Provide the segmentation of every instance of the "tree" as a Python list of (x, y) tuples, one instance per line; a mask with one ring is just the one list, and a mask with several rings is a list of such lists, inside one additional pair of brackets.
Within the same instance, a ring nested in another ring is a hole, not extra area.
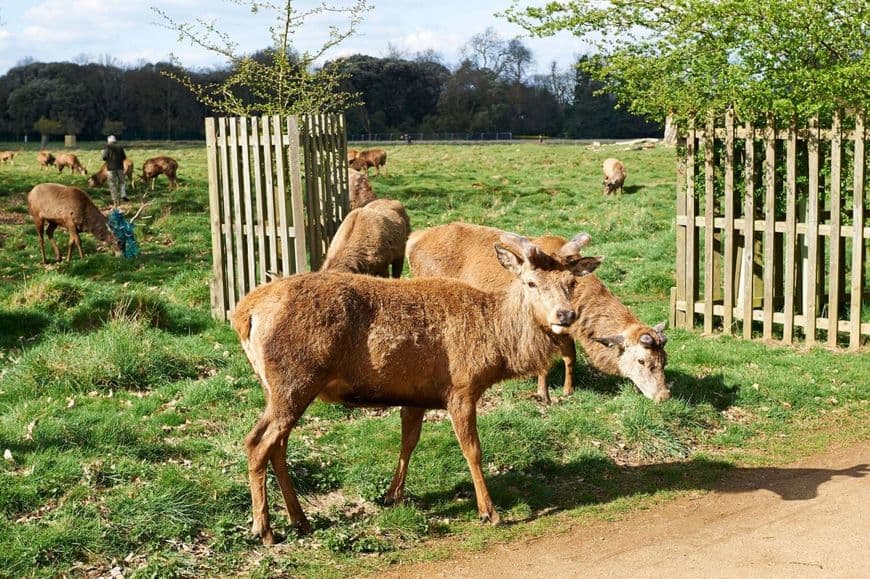
[(60, 121), (43, 117), (42, 117), (34, 123), (33, 128), (41, 134), (41, 146), (44, 147), (47, 145), (50, 135), (59, 135), (64, 133), (64, 124)]
[(801, 116), (829, 112), (835, 108), (866, 109), (870, 101), (870, 85), (867, 72), (870, 68), (870, 5), (864, 0), (665, 0), (658, 2), (631, 2), (624, 0), (577, 0), (569, 2), (551, 1), (542, 8), (513, 6), (503, 15), (540, 37), (567, 29), (598, 48), (599, 56), (586, 62), (586, 70), (633, 112), (661, 120), (671, 112), (679, 118), (691, 118), (732, 107), (743, 119), (772, 112), (784, 117)]
[[(219, 113), (241, 116), (341, 111), (355, 103), (355, 95), (343, 92), (339, 88), (343, 78), (335, 67), (314, 70), (315, 63), (331, 49), (353, 34), (364, 13), (370, 8), (366, 0), (355, 0), (348, 9), (324, 4), (302, 11), (296, 11), (291, 0), (277, 3), (266, 0), (234, 0), (234, 4), (246, 6), (254, 13), (268, 11), (275, 15), (275, 24), (269, 29), (273, 44), (266, 59), (256, 58), (239, 52), (237, 44), (213, 22), (198, 19), (193, 22), (178, 22), (158, 8), (151, 8), (162, 17), (165, 27), (178, 33), (179, 38), (224, 57), (231, 71), (229, 76), (219, 82), (200, 84), (187, 72), (165, 71), (166, 75), (178, 81), (192, 92), (200, 102)], [(329, 37), (317, 51), (298, 53), (293, 50), (292, 38), (309, 18), (325, 14), (339, 14), (348, 17), (348, 27), (342, 30), (334, 26), (329, 29)]]

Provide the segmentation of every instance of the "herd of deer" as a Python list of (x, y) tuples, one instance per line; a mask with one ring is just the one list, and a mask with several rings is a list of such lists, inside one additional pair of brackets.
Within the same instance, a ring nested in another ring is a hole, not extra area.
[[(425, 410), (446, 409), (470, 470), (481, 519), (497, 525), (500, 519), (484, 480), (475, 406), (486, 389), (502, 380), (538, 375), (538, 398), (550, 403), (546, 374), (555, 353), (560, 353), (565, 365), (564, 395), (572, 394), (576, 339), (582, 345), (590, 364), (603, 373), (630, 378), (645, 396), (659, 403), (671, 395), (663, 373), (666, 362), (664, 325), (646, 326), (593, 274), (604, 258), (580, 255), (591, 238), (583, 232), (568, 240), (557, 236), (527, 237), (477, 225), (456, 222), (411, 233), (410, 220), (401, 202), (375, 197), (368, 179), (368, 167), (385, 167), (385, 151), (348, 152), (351, 210), (338, 229), (320, 271), (278, 279), (255, 288), (237, 304), (231, 323), (265, 392), (266, 408), (245, 440), (253, 508), (252, 534), (267, 544), (275, 543), (266, 498), (266, 468), (271, 463), (292, 524), (302, 533), (311, 529), (300, 505), (286, 462), (287, 436), (314, 399), (358, 407), (401, 406), (401, 447), (398, 464), (384, 499), (389, 503), (401, 502), (410, 458), (419, 440)], [(52, 234), (59, 225), (70, 230), (69, 261), (74, 244), (82, 256), (78, 233), (87, 230), (119, 251), (105, 218), (82, 189), (43, 182), (27, 195), (45, 263), (43, 232), (45, 225), (57, 259), (61, 258)], [(605, 161), (605, 195), (622, 187), (626, 170), (618, 160)], [(400, 279), (406, 254), (413, 278)], [(63, 160), (76, 170), (86, 173), (77, 160)]]
[[(60, 252), (53, 235), (59, 226), (69, 231), (69, 242), (66, 259), (71, 261), (73, 246), (77, 249), (79, 256), (84, 257), (79, 234), (87, 231), (103, 242), (118, 256), (122, 250), (122, 242), (118, 240), (108, 226), (106, 214), (99, 209), (87, 193), (81, 188), (52, 183), (42, 183), (33, 187), (27, 196), (29, 210), (38, 234), (42, 262), (47, 263), (43, 236), (47, 235), (53, 248), (56, 260), (61, 260)], [(141, 178), (147, 188), (154, 192), (157, 175), (165, 174), (169, 180), (169, 191), (178, 187), (177, 178), (178, 162), (169, 156), (157, 156), (144, 161)], [(61, 174), (66, 167), (72, 172), (87, 175), (87, 170), (74, 153), (61, 153), (56, 156), (47, 151), (40, 151), (37, 155), (37, 162), (43, 171), (54, 165)], [(104, 185), (108, 178), (107, 166), (104, 162), (100, 169), (88, 178), (87, 185), (92, 188)], [(125, 159), (124, 164), (125, 177), (130, 180), (130, 188), (135, 185), (133, 160)], [(0, 162), (14, 162), (15, 151), (2, 151), (0, 155)]]
[[(500, 519), (484, 481), (481, 448), (477, 430), (476, 403), (487, 388), (505, 379), (538, 375), (538, 395), (549, 403), (546, 374), (555, 353), (560, 351), (566, 365), (564, 393), (571, 394), (576, 340), (580, 341), (591, 364), (604, 373), (628, 377), (649, 398), (659, 403), (671, 395), (663, 373), (666, 362), (664, 324), (653, 327), (644, 324), (593, 274), (604, 258), (580, 255), (591, 239), (583, 232), (569, 240), (551, 235), (534, 239), (478, 225), (453, 223), (411, 233), (409, 216), (399, 201), (374, 198), (370, 186), (365, 197), (353, 197), (354, 176), (351, 172), (351, 203), (356, 205), (339, 227), (320, 271), (281, 278), (255, 288), (237, 304), (231, 323), (265, 392), (266, 408), (245, 440), (253, 511), (252, 534), (268, 545), (276, 541), (270, 522), (266, 491), (267, 465), (271, 464), (283, 496), (290, 521), (302, 534), (310, 530), (286, 463), (287, 438), (295, 425), (314, 399), (357, 407), (400, 407), (402, 438), (398, 464), (384, 499), (389, 503), (401, 502), (410, 458), (419, 440), (424, 414), (428, 409), (446, 409), (471, 473), (480, 518), (496, 525)], [(358, 167), (368, 186), (367, 167), (384, 165), (386, 154), (373, 164), (357, 162), (361, 155), (349, 155), (350, 172)], [(406, 253), (413, 277), (399, 280)]]

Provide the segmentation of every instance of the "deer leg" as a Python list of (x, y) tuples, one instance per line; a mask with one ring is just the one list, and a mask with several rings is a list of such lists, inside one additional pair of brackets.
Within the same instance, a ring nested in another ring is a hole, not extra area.
[(83, 252), (80, 239), (77, 228), (74, 226), (69, 229), (70, 235), (70, 240), (68, 250), (67, 261), (71, 261), (72, 252), (73, 244), (77, 248), (80, 258), (83, 259)]
[(401, 277), (402, 272), (404, 264), (404, 256), (401, 258), (393, 261), (391, 264), (392, 277), (397, 279)]
[(46, 260), (44, 246), (44, 231), (43, 233), (44, 224), (43, 220), (38, 218), (34, 218), (34, 222), (37, 232), (39, 240), (40, 252), (41, 250), (42, 264), (47, 264)]
[(52, 246), (57, 261), (61, 260), (60, 250), (54, 238), (54, 233), (58, 226), (57, 224), (50, 222), (46, 229), (46, 233)]
[(403, 498), (403, 493), (406, 476), (411, 455), (419, 441), (424, 413), (424, 409), (412, 407), (402, 407), (401, 411), (402, 425), (402, 440), (399, 461), (391, 484), (389, 489), (384, 497), (384, 501), (388, 504), (400, 503)]
[(495, 508), (488, 492), (484, 478), (481, 464), (482, 454), (477, 430), (475, 401), (464, 397), (455, 396), (448, 403), (448, 411), (451, 417), (453, 428), (469, 467), (474, 485), (479, 515), (482, 521), (488, 521), (496, 526), (500, 521), (500, 517)]
[(270, 402), (260, 419), (245, 439), (245, 446), (248, 459), (249, 482), (252, 496), (253, 522), (251, 534), (256, 537), (260, 537), (265, 545), (275, 544), (275, 539), (270, 525), (266, 489), (266, 473), (267, 463), (271, 463), (283, 495), (291, 522), (303, 533), (309, 530), (310, 526), (301, 508), (295, 487), (289, 475), (286, 460), (286, 442), (289, 434), (313, 398), (313, 394), (296, 400), (281, 401), (278, 406)]
[(290, 522), (297, 530), (299, 534), (307, 534), (311, 531), (311, 527), (301, 507), (295, 486), (289, 474), (286, 457), (288, 435), (284, 435), (273, 448), (270, 460), (282, 493)]
[(547, 372), (540, 374), (539, 373), (538, 378), (537, 397), (543, 402), (547, 404), (551, 404), (551, 400), (549, 395), (549, 391), (546, 378), (547, 378)]
[(576, 359), (576, 347), (573, 338), (563, 336), (563, 339), (560, 339), (559, 344), (560, 351), (564, 365), (565, 375), (563, 390), (565, 396), (573, 394), (574, 390), (573, 372)]

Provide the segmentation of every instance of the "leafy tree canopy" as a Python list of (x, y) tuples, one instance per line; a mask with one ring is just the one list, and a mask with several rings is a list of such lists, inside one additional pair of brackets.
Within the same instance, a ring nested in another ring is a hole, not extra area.
[[(208, 50), (225, 58), (231, 70), (228, 77), (213, 83), (199, 83), (186, 73), (165, 72), (166, 75), (178, 81), (190, 90), (200, 102), (216, 112), (240, 116), (282, 114), (295, 114), (309, 112), (339, 112), (356, 103), (356, 95), (340, 91), (343, 78), (337, 68), (329, 67), (314, 71), (315, 63), (331, 49), (353, 34), (363, 15), (370, 7), (366, 0), (354, 0), (350, 7), (336, 7), (324, 3), (310, 9), (296, 10), (291, 0), (276, 2), (253, 0), (233, 0), (232, 3), (247, 7), (252, 13), (271, 12), (275, 19), (270, 31), (272, 47), (255, 55), (249, 55), (239, 52), (237, 44), (215, 22), (198, 19), (193, 22), (179, 22), (158, 8), (152, 8), (163, 20), (164, 26), (178, 33), (179, 39)], [(324, 14), (338, 14), (348, 16), (347, 28), (330, 27), (327, 40), (317, 50), (298, 53), (293, 49), (292, 38), (309, 18)]]
[(514, 0), (514, 5), (503, 15), (536, 35), (546, 36), (567, 30), (597, 47), (599, 55), (585, 63), (588, 72), (633, 112), (661, 120), (669, 113), (683, 119), (702, 116), (708, 111), (722, 111), (731, 105), (742, 118), (751, 118), (770, 112), (784, 118), (828, 113), (837, 108), (867, 109), (870, 102), (870, 4), (865, 0), (595, 0), (552, 1), (541, 7), (519, 7), (520, 0)]

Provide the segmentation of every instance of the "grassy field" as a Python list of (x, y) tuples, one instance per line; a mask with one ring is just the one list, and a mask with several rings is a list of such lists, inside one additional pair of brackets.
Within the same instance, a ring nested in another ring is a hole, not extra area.
[[(289, 439), (289, 461), (315, 532), (301, 539), (288, 530), (276, 481), (269, 482), (274, 525), (289, 538), (283, 545), (267, 549), (248, 537), (250, 511), (243, 440), (263, 407), (263, 397), (230, 327), (212, 321), (209, 314), (210, 249), (204, 145), (136, 144), (126, 150), (138, 167), (145, 158), (164, 153), (179, 159), (180, 190), (169, 193), (163, 177), (136, 227), (143, 255), (126, 261), (98, 251), (93, 237), (84, 235), (86, 259), (43, 267), (26, 206), (26, 193), (36, 182), (53, 181), (85, 186), (85, 176), (39, 172), (32, 147), (0, 170), (0, 453), (0, 575), (107, 575), (115, 567), (127, 576), (291, 575), (325, 577), (371, 572), (394, 562), (426, 559), (513, 538), (549, 532), (593, 518), (615, 518), (684, 493), (708, 489), (731, 468), (773, 465), (839, 444), (868, 439), (870, 355), (779, 347), (670, 331), (668, 380), (673, 382), (673, 399), (655, 406), (624, 380), (600, 376), (579, 363), (576, 394), (547, 408), (533, 400), (533, 380), (512, 381), (492, 388), (481, 404), (480, 432), (489, 487), (506, 524), (496, 528), (478, 524), (471, 478), (447, 419), (430, 412), (407, 479), (408, 503), (387, 509), (380, 504), (397, 458), (401, 430), (398, 411), (368, 412), (315, 403)], [(616, 148), (593, 150), (575, 144), (421, 145), (389, 147), (388, 175), (372, 180), (377, 195), (402, 200), (416, 229), (461, 219), (529, 234), (591, 232), (595, 251), (607, 257), (598, 275), (649, 324), (667, 319), (667, 291), (673, 284), (674, 250), (672, 149), (619, 152), (630, 172), (624, 197), (602, 197), (599, 166)], [(99, 145), (76, 151), (92, 172), (98, 167)], [(90, 191), (99, 206), (110, 202), (106, 188)], [(553, 365), (550, 385), (561, 384), (561, 365)]]

